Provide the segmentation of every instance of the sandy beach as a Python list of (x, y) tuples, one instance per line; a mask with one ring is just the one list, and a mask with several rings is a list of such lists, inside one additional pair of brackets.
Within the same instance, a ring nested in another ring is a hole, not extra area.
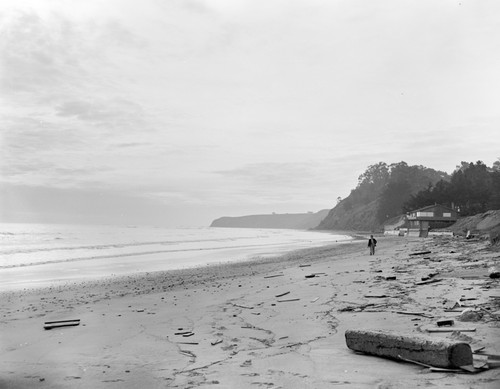
[[(447, 332), (426, 334), (435, 338), (459, 339), (468, 342), (474, 350), (484, 348), (477, 355), (478, 360), (485, 359), (484, 354), (500, 355), (500, 315), (499, 280), (488, 278), (488, 267), (499, 262), (500, 252), (492, 250), (488, 241), (446, 237), (422, 238), (380, 237), (376, 255), (370, 256), (364, 240), (324, 247), (301, 250), (276, 258), (178, 271), (152, 273), (46, 288), (1, 293), (0, 307), (1, 365), (0, 388), (327, 388), (338, 387), (361, 388), (396, 388), (439, 387), (462, 388), (498, 388), (500, 369), (490, 369), (477, 374), (435, 372), (418, 365), (355, 353), (347, 348), (344, 334), (347, 329), (381, 329), (417, 334), (426, 333), (440, 319), (453, 319), (456, 327), (475, 330), (471, 332)], [(79, 319), (79, 325), (44, 330), (44, 322)], [(460, 321), (461, 312), (469, 307), (477, 313), (471, 321)], [(437, 282), (419, 284), (423, 279), (432, 279)]]

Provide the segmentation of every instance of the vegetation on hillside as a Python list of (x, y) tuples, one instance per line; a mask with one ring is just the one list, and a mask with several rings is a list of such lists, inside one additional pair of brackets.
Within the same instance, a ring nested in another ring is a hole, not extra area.
[(427, 205), (437, 203), (455, 208), (459, 211), (461, 216), (468, 216), (485, 212), (489, 210), (500, 209), (500, 160), (495, 162), (491, 168), (487, 167), (481, 160), (475, 163), (462, 162), (451, 176), (451, 180), (447, 181), (441, 180), (434, 185), (430, 185), (425, 189), (410, 197), (403, 207), (403, 211), (408, 211), (412, 209), (417, 209)]
[(416, 165), (410, 167), (405, 161), (388, 165), (384, 161), (377, 164), (371, 165), (358, 179), (358, 185), (347, 198), (338, 200), (338, 204), (319, 225), (317, 229), (344, 229), (367, 230), (377, 229), (384, 221), (401, 213), (404, 204), (409, 200), (410, 196), (442, 180), (449, 180), (450, 176), (444, 172)]
[(389, 165), (383, 162), (369, 166), (365, 172), (358, 177), (358, 184), (345, 199), (338, 199), (337, 206), (333, 208), (317, 228), (322, 229), (340, 229), (373, 230), (378, 229), (389, 219), (415, 209), (421, 208), (436, 203), (459, 209), (462, 216), (472, 215), (492, 209), (500, 209), (500, 159), (490, 168), (480, 161), (473, 163), (462, 162), (451, 176), (447, 173), (422, 166), (410, 166), (405, 162), (394, 163)]

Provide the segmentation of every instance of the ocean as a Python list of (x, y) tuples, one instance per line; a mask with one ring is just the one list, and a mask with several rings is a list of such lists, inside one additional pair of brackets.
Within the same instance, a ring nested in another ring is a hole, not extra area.
[(8, 290), (59, 285), (63, 283), (74, 282), (139, 273), (179, 269), (218, 263), (223, 263), (246, 260), (256, 257), (269, 257), (302, 248), (319, 246), (353, 240), (350, 236), (326, 232), (280, 229), (218, 228), (187, 228), (175, 229), (159, 227), (41, 224), (0, 223), (0, 290)]

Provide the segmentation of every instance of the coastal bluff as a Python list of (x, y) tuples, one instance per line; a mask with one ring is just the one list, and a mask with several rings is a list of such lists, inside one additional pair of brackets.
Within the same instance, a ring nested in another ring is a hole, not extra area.
[(211, 223), (210, 227), (241, 228), (265, 228), (288, 229), (311, 229), (317, 227), (320, 223), (328, 214), (329, 210), (327, 209), (314, 213), (300, 213), (272, 214), (252, 215), (233, 217), (222, 217), (215, 220)]

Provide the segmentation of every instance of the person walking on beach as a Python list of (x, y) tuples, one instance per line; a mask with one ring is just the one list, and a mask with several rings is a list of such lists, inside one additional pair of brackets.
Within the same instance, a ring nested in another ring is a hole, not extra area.
[(370, 250), (370, 255), (375, 255), (375, 249), (377, 242), (377, 240), (371, 235), (369, 240), (368, 242), (368, 246)]

